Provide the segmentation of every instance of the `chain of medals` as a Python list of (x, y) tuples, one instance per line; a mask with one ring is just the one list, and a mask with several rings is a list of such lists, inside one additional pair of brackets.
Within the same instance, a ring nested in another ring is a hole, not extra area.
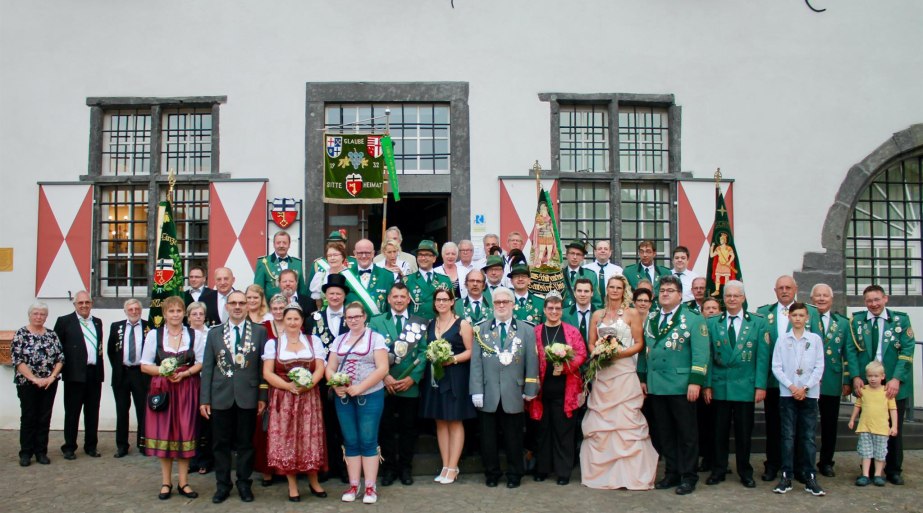
[[(512, 342), (510, 349), (506, 350), (501, 350), (499, 346), (495, 343), (491, 348), (484, 343), (480, 335), (480, 329), (476, 329), (475, 334), (481, 347), (489, 354), (493, 353), (497, 354), (499, 362), (504, 366), (508, 366), (513, 362), (513, 358), (518, 352), (522, 342), (520, 338), (514, 336)], [(508, 338), (512, 335), (508, 332), (507, 337)], [(475, 328), (480, 328), (476, 326)]]

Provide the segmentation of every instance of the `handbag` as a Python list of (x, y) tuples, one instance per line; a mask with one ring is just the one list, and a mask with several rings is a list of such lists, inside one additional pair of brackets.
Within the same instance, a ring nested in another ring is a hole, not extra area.
[(156, 393), (151, 393), (148, 397), (148, 406), (151, 411), (157, 412), (165, 410), (169, 402), (169, 396), (167, 391), (163, 390)]

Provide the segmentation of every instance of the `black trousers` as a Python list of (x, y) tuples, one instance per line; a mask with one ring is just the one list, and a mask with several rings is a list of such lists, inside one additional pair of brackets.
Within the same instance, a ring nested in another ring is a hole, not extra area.
[(523, 452), (524, 448), (523, 439), (523, 433), (525, 420), (524, 413), (507, 413), (503, 411), (501, 402), (494, 413), (478, 411), (481, 427), (481, 447), (482, 459), (487, 479), (498, 479), (502, 475), (499, 458), (498, 431), (502, 430), (507, 463), (506, 477), (511, 480), (520, 480), (524, 473)]
[(379, 427), (379, 442), (383, 460), (382, 467), (383, 471), (397, 474), (403, 472), (410, 473), (418, 435), (416, 424), (419, 405), (419, 397), (402, 397), (390, 394), (385, 396), (383, 412)]
[(217, 486), (218, 490), (231, 490), (231, 444), (233, 443), (237, 453), (236, 477), (238, 489), (250, 488), (252, 482), (251, 478), (254, 462), (253, 438), (256, 425), (256, 409), (247, 409), (239, 408), (236, 404), (230, 408), (225, 410), (212, 409), (213, 447)]
[(558, 478), (570, 478), (575, 458), (575, 445), (576, 411), (569, 419), (564, 411), (564, 398), (562, 397), (543, 400), (543, 415), (538, 424), (536, 473), (547, 475), (553, 471)]
[(37, 455), (46, 455), (48, 446), (50, 424), (58, 382), (54, 381), (46, 390), (31, 383), (27, 383), (23, 385), (17, 385), (17, 394), (20, 400), (21, 410), (20, 441), (20, 457), (30, 457)]
[(729, 442), (731, 424), (733, 421), (737, 473), (743, 479), (753, 479), (753, 468), (750, 462), (755, 405), (752, 401), (744, 402), (715, 400), (713, 404), (714, 418), (714, 430), (712, 442), (715, 449), (712, 470), (712, 474), (723, 478), (728, 470)]
[(65, 442), (62, 446), (62, 451), (75, 451), (77, 447), (77, 437), (81, 410), (84, 418), (84, 451), (97, 450), (98, 440), (98, 425), (102, 383), (95, 381), (95, 366), (88, 366), (88, 376), (94, 376), (94, 381), (88, 380), (84, 382), (70, 381), (64, 381), (64, 406), (65, 410), (64, 429), (64, 436)]
[(837, 438), (837, 428), (840, 405), (840, 396), (820, 395), (818, 403), (819, 411), (820, 425), (821, 445), (819, 455), (818, 467), (829, 465), (834, 465), (833, 458), (836, 450)]
[(702, 460), (702, 464), (709, 469), (718, 462), (713, 461), (715, 454), (714, 432), (715, 428), (715, 412), (713, 406), (705, 403), (703, 395), (701, 393), (697, 403), (697, 421), (699, 436), (699, 452), (698, 457)]
[(781, 470), (781, 429), (780, 406), (780, 395), (778, 386), (773, 387), (771, 386), (766, 389), (766, 396), (764, 402), (764, 409), (766, 433), (766, 453), (765, 470), (769, 473), (774, 473)]
[(330, 475), (339, 476), (347, 476), (344, 458), (343, 440), (335, 405), (335, 401), (339, 400), (337, 396), (332, 392), (325, 382), (321, 382), (320, 391), (323, 404), (323, 415), (328, 458), (328, 471)]
[(888, 450), (884, 472), (886, 476), (901, 475), (902, 471), (903, 455), (903, 427), (907, 404), (907, 398), (896, 401), (898, 425), (898, 434), (894, 437), (889, 437), (888, 444)]
[(698, 453), (698, 433), (696, 403), (688, 401), (685, 395), (649, 395), (659, 441), (662, 450), (661, 455), (665, 460), (665, 478), (672, 480), (679, 479), (683, 482), (695, 484), (699, 478), (696, 472)]
[(654, 416), (651, 396), (649, 395), (644, 397), (642, 408), (642, 412), (647, 422), (653, 447), (658, 454), (662, 454), (662, 449), (659, 442), (658, 435), (658, 431), (656, 428), (656, 420)]
[(190, 471), (194, 472), (204, 468), (210, 470), (214, 467), (214, 462), (212, 428), (212, 421), (199, 415), (197, 417), (197, 444), (195, 457), (190, 461)]
[(119, 386), (112, 386), (115, 401), (116, 413), (116, 446), (119, 451), (127, 451), (130, 446), (128, 441), (129, 423), (129, 410), (134, 402), (137, 429), (136, 446), (141, 450), (144, 446), (144, 436), (146, 401), (149, 385), (149, 378), (142, 373), (139, 366), (123, 366), (123, 378)]

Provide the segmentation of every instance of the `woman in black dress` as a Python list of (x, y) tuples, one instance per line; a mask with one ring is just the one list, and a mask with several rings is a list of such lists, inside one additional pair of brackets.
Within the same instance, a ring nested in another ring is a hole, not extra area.
[(469, 322), (454, 315), (455, 296), (453, 291), (439, 287), (434, 294), (434, 308), (437, 316), (429, 323), (427, 334), (428, 344), (440, 338), (450, 342), (454, 358), (444, 364), (445, 375), (439, 380), (434, 380), (431, 365), (427, 365), (424, 378), (421, 385), (423, 417), (435, 419), (438, 444), (443, 465), (441, 472), (434, 481), (444, 484), (450, 484), (457, 479), (459, 472), (458, 465), (464, 444), (465, 433), (462, 421), (476, 417), (476, 412), (470, 400), (468, 384), (472, 349), (473, 330)]

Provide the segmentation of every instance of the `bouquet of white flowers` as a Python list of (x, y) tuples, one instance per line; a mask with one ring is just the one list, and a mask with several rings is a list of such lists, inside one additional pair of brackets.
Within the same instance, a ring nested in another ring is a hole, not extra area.
[(343, 372), (336, 372), (327, 382), (328, 386), (332, 387), (345, 386), (349, 386), (351, 383), (351, 378), (347, 373)]
[(177, 369), (178, 365), (178, 360), (174, 357), (169, 357), (164, 359), (161, 363), (159, 367), (159, 373), (161, 376), (168, 377), (173, 375)]
[(427, 346), (426, 353), (426, 358), (431, 363), (433, 378), (440, 381), (444, 375), (443, 363), (447, 362), (452, 360), (453, 356), (451, 345), (447, 340), (441, 338), (432, 342)]
[(553, 375), (557, 376), (562, 373), (564, 365), (568, 364), (575, 356), (573, 348), (566, 344), (555, 342), (544, 348), (545, 355), (547, 360), (552, 363), (554, 367), (553, 371)]
[(592, 381), (601, 369), (612, 365), (619, 356), (621, 351), (634, 344), (630, 326), (619, 319), (613, 327), (616, 333), (602, 336), (597, 340), (594, 348), (590, 355), (590, 362), (586, 374), (586, 382)]
[(297, 367), (290, 370), (287, 374), (288, 378), (299, 387), (309, 387), (313, 385), (313, 378), (311, 373), (306, 369), (302, 367)]

